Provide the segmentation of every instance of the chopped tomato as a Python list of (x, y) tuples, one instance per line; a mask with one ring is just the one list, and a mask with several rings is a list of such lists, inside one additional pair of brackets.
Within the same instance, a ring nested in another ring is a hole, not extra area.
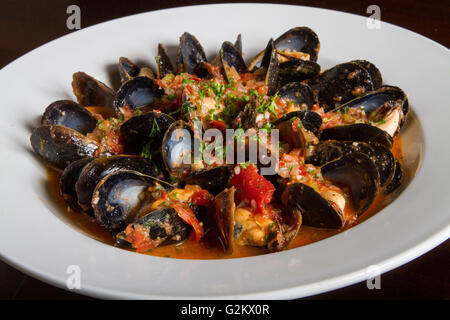
[(265, 212), (265, 206), (271, 202), (272, 198), (275, 188), (270, 182), (258, 173), (257, 169), (254, 165), (250, 165), (245, 168), (240, 167), (239, 174), (234, 174), (231, 180), (232, 185), (235, 186), (238, 191), (236, 194), (236, 198), (239, 200), (246, 199), (251, 202), (254, 200), (256, 204), (256, 212), (263, 213)]
[(137, 252), (145, 252), (153, 248), (158, 246), (162, 241), (161, 239), (157, 240), (151, 239), (149, 235), (149, 231), (148, 227), (145, 227), (141, 225), (135, 224), (129, 224), (125, 230), (125, 240), (131, 244), (133, 248), (135, 248)]
[(227, 124), (225, 122), (218, 120), (212, 120), (211, 124), (212, 126), (213, 127), (223, 132), (225, 132), (226, 128), (227, 128)]
[(185, 203), (179, 202), (175, 202), (170, 205), (177, 213), (180, 218), (185, 222), (193, 227), (195, 234), (195, 236), (194, 241), (198, 242), (200, 240), (204, 233), (203, 225), (197, 218), (191, 208)]
[(191, 197), (191, 203), (201, 206), (209, 207), (212, 206), (212, 200), (213, 198), (210, 193), (206, 190), (202, 189), (202, 190), (194, 192), (192, 196)]

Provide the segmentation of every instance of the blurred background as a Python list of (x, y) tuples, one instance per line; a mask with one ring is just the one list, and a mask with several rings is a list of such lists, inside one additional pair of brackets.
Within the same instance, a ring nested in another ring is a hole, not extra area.
[[(149, 1), (145, 0), (89, 0), (0, 0), (0, 68), (35, 48), (68, 33), (75, 32), (67, 28), (66, 21), (69, 16), (66, 12), (68, 5), (78, 5), (81, 10), (81, 29), (98, 23), (121, 17), (143, 12), (183, 6), (214, 3), (253, 2), (301, 5), (331, 9), (366, 16), (371, 15), (366, 12), (368, 6), (375, 4), (381, 8), (381, 21), (392, 23), (423, 35), (450, 48), (450, 0), (422, 1), (392, 0), (376, 1), (341, 0), (337, 1), (314, 0), (268, 1), (216, 1), (170, 0)], [(409, 263), (381, 276), (381, 290), (368, 290), (365, 281), (342, 289), (306, 298), (314, 299), (450, 299), (450, 239), (435, 249)], [(30, 277), (0, 261), (0, 299), (90, 299), (90, 298), (57, 288)], [(89, 50), (95, 55), (95, 48), (82, 48), (78, 50)]]

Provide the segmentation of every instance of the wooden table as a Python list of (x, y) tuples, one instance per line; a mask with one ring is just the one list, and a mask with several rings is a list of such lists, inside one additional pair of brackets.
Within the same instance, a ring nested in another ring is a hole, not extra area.
[[(71, 32), (66, 26), (66, 8), (73, 3), (81, 8), (81, 28), (85, 27), (115, 18), (152, 10), (187, 5), (222, 2), (220, 1), (192, 1), (188, 0), (134, 1), (112, 0), (99, 1), (77, 0), (2, 0), (0, 6), (0, 66), (2, 67), (27, 52), (49, 41)], [(428, 298), (450, 299), (450, 241), (448, 240), (435, 249), (407, 264), (381, 276), (381, 290), (369, 290), (364, 282), (331, 292), (310, 297), (307, 299), (381, 299)], [(376, 4), (381, 8), (381, 19), (419, 33), (449, 47), (450, 43), (450, 2), (446, 0), (439, 0), (431, 2), (398, 0), (380, 1), (367, 1), (343, 0), (334, 2), (321, 0), (299, 1), (279, 1), (279, 3), (303, 5), (333, 9), (367, 16), (366, 10), (369, 5)], [(0, 261), (0, 299), (90, 299), (80, 295), (53, 287), (28, 276)], [(427, 63), (425, 56), (423, 63)]]

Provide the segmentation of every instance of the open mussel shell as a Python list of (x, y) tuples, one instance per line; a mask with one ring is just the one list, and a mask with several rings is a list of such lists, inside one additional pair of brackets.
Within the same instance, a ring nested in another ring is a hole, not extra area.
[(73, 210), (78, 212), (82, 210), (78, 203), (78, 197), (77, 197), (75, 185), (84, 166), (94, 158), (88, 157), (73, 162), (66, 167), (63, 172), (60, 179), (60, 191), (63, 198), (66, 202)]
[(163, 91), (155, 84), (151, 78), (144, 76), (139, 76), (134, 78), (123, 83), (116, 95), (114, 101), (114, 106), (117, 114), (120, 114), (123, 107), (128, 106), (132, 110), (136, 110), (143, 107), (150, 106), (155, 100), (159, 98), (163, 95)]
[(311, 109), (314, 105), (318, 103), (318, 102), (312, 90), (308, 85), (298, 82), (289, 83), (284, 85), (278, 90), (277, 94), (283, 99), (287, 101), (292, 101), (296, 105), (302, 108)]
[(338, 65), (330, 69), (325, 71), (316, 77), (308, 80), (308, 83), (316, 94), (319, 102), (326, 112), (332, 110), (345, 103), (369, 91), (373, 91), (375, 87), (374, 87), (370, 73), (365, 68), (358, 64), (353, 62), (346, 62)]
[(233, 122), (233, 127), (236, 128), (243, 128), (241, 129), (246, 130), (257, 127), (256, 126), (257, 111), (256, 104), (256, 99), (252, 99), (245, 107), (244, 110), (240, 111)]
[(204, 61), (200, 61), (194, 69), (192, 73), (194, 75), (202, 79), (213, 79), (215, 76), (215, 74), (212, 68), (211, 69), (211, 65)]
[(198, 41), (196, 37), (189, 33), (185, 32), (180, 38), (179, 49), (177, 59), (177, 68), (183, 72), (192, 73), (197, 64), (203, 61), (207, 61), (205, 52), (199, 41)]
[(183, 120), (178, 120), (171, 125), (166, 131), (163, 139), (161, 148), (163, 161), (166, 168), (171, 175), (177, 177), (184, 177), (190, 174), (192, 165), (194, 162), (194, 133), (190, 126), (188, 126)]
[(238, 35), (235, 41), (234, 45), (235, 47), (242, 56), (242, 38), (241, 34), (238, 34)]
[(79, 176), (76, 186), (76, 191), (79, 205), (84, 211), (89, 213), (92, 211), (91, 204), (92, 195), (95, 188), (101, 179), (110, 174), (120, 170), (130, 170), (154, 177), (160, 177), (160, 172), (158, 172), (153, 163), (146, 159), (132, 156), (120, 155), (116, 155), (112, 156), (105, 156), (96, 158), (84, 166)]
[[(180, 218), (175, 210), (170, 207), (166, 207), (149, 212), (135, 221), (131, 225), (132, 233), (139, 228), (144, 228), (145, 232), (154, 243), (155, 246), (162, 246), (180, 242), (186, 240), (192, 228)], [(131, 246), (132, 244), (127, 241), (127, 235), (125, 231), (121, 231), (116, 237), (118, 246)]]
[(320, 48), (320, 44), (319, 39), (316, 33), (311, 29), (307, 27), (296, 27), (287, 31), (280, 36), (275, 40), (275, 47), (279, 50), (285, 52), (301, 52), (309, 54), (310, 58), (309, 60), (314, 62), (317, 61), (318, 55)]
[(69, 164), (82, 158), (93, 156), (95, 152), (99, 147), (98, 143), (94, 140), (88, 138), (79, 132), (61, 125), (44, 125), (33, 130), (32, 134), (30, 138), (31, 145), (34, 151), (51, 165), (59, 169), (63, 169)]
[(299, 118), (302, 124), (307, 130), (313, 132), (311, 133), (317, 134), (320, 128), (322, 123), (322, 119), (320, 115), (314, 111), (308, 110), (304, 110), (302, 111), (295, 111), (291, 112), (272, 122), (272, 124), (276, 126), (283, 122), (288, 121), (294, 118)]
[(322, 130), (320, 134), (320, 140), (328, 140), (351, 141), (374, 142), (382, 144), (388, 148), (392, 148), (393, 142), (393, 138), (385, 131), (374, 126), (368, 124), (360, 123), (355, 124), (345, 125), (333, 127)]
[(381, 73), (377, 67), (372, 63), (366, 60), (352, 60), (354, 61), (350, 61), (358, 64), (365, 68), (369, 73), (371, 76), (374, 87), (376, 89), (382, 86), (382, 82), (383, 82)]
[(310, 79), (316, 76), (320, 73), (320, 65), (314, 62), (305, 60), (294, 59), (279, 63), (279, 85), (282, 86), (288, 83), (293, 82), (300, 82), (305, 80)]
[(127, 224), (133, 221), (139, 212), (139, 210), (146, 200), (144, 195), (146, 190), (157, 182), (153, 177), (129, 170), (121, 170), (110, 174), (101, 179), (94, 189), (91, 203), (94, 210), (95, 218), (109, 231), (114, 234), (123, 230)]
[(79, 104), (83, 106), (101, 106), (113, 108), (113, 104), (115, 96), (115, 92), (105, 84), (83, 72), (77, 72), (73, 74), (72, 88), (75, 95)]
[(169, 57), (166, 47), (163, 44), (159, 43), (158, 46), (157, 65), (157, 77), (160, 79), (164, 78), (166, 75), (171, 74), (175, 74), (175, 69)]
[(278, 59), (278, 55), (274, 45), (273, 39), (270, 39), (265, 50), (263, 58), (262, 57), (261, 68), (265, 68), (266, 72), (265, 79), (265, 84), (268, 88), (267, 95), (270, 96), (274, 95), (278, 89), (279, 67)]
[(367, 156), (359, 152), (355, 152), (346, 155), (321, 167), (322, 176), (333, 183), (346, 186), (350, 189), (352, 203), (355, 210), (358, 215), (364, 212), (372, 203), (377, 193), (379, 184), (379, 175), (376, 167), (373, 161)]
[[(295, 27), (285, 32), (274, 41), (275, 48), (280, 55), (282, 54), (286, 58), (294, 60), (298, 60), (294, 53), (309, 54), (309, 61), (316, 62), (320, 48), (320, 43), (317, 34), (311, 29), (307, 27)], [(262, 52), (253, 58), (249, 64), (249, 70), (253, 71), (261, 66), (261, 61), (263, 54)]]
[(282, 196), (284, 206), (293, 210), (297, 209), (301, 213), (303, 225), (319, 228), (324, 228), (337, 229), (343, 226), (343, 220), (344, 222), (343, 213), (338, 208), (338, 207), (328, 200), (323, 197), (311, 187), (301, 183), (293, 183), (286, 186)]
[(61, 125), (75, 130), (83, 134), (86, 134), (93, 131), (96, 127), (97, 121), (89, 111), (75, 102), (68, 100), (59, 100), (50, 104), (46, 109), (41, 119), (41, 125)]
[(129, 59), (124, 57), (120, 57), (118, 67), (119, 74), (122, 82), (124, 82), (138, 76), (140, 71), (140, 68), (133, 62)]
[(383, 145), (372, 142), (373, 143), (346, 141), (339, 141), (331, 140), (329, 141), (322, 141), (313, 146), (313, 152), (305, 160), (305, 162), (318, 166), (322, 166), (329, 162), (340, 158), (345, 155), (355, 152), (363, 153), (373, 161), (378, 171), (380, 179), (380, 186), (384, 186), (391, 181), (395, 170), (395, 159), (390, 150)]
[(231, 177), (232, 170), (230, 166), (220, 166), (210, 169), (202, 170), (194, 172), (188, 176), (183, 180), (185, 184), (190, 185), (197, 185), (206, 190), (213, 195), (217, 194), (225, 188), (226, 188), (228, 184)]
[(223, 70), (222, 70), (225, 77), (228, 82), (231, 78), (235, 79), (241, 74), (247, 72), (247, 68), (244, 60), (240, 52), (231, 42), (225, 41), (222, 45), (220, 52), (220, 58)]
[[(374, 125), (384, 130), (393, 136), (399, 131), (409, 110), (409, 103), (406, 95), (399, 87), (384, 86), (376, 90), (369, 92), (340, 106), (332, 111), (341, 111), (347, 108), (360, 109), (364, 110), (371, 120), (375, 121)], [(380, 124), (376, 124), (378, 120)]]
[(125, 142), (126, 148), (126, 152), (129, 154), (140, 154), (144, 146), (148, 143), (150, 143), (150, 149), (153, 151), (159, 150), (165, 133), (169, 127), (175, 120), (170, 116), (161, 112), (152, 111), (144, 114), (132, 117), (121, 125), (120, 132)]
[[(214, 218), (223, 244), (226, 250), (233, 250), (236, 245), (241, 244), (263, 247), (273, 251), (285, 249), (298, 233), (302, 220), (301, 215), (299, 211), (291, 211), (283, 216), (283, 222), (276, 219), (266, 228), (252, 222), (252, 213), (245, 209), (237, 208), (234, 201), (234, 197), (236, 189), (233, 187), (224, 190), (215, 197), (214, 202)], [(252, 232), (247, 233), (248, 229), (256, 228), (259, 230), (256, 234)], [(238, 210), (242, 210), (240, 214), (245, 213), (243, 219), (239, 218)], [(257, 238), (252, 239), (252, 236)]]

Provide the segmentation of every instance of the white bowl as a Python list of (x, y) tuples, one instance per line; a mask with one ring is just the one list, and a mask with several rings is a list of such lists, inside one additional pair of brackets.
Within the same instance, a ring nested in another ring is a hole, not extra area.
[[(145, 13), (107, 22), (70, 34), (36, 49), (3, 68), (0, 73), (3, 121), (0, 127), (0, 189), (2, 193), (0, 211), (0, 255), (3, 260), (26, 273), (59, 287), (66, 288), (68, 266), (75, 265), (81, 269), (81, 293), (102, 298), (295, 298), (331, 290), (363, 280), (370, 276), (367, 266), (375, 265), (384, 272), (409, 261), (437, 245), (449, 237), (450, 210), (448, 206), (450, 153), (448, 148), (450, 109), (450, 51), (430, 40), (407, 30), (382, 22), (380, 30), (367, 29), (365, 17), (320, 9), (281, 5), (237, 4), (188, 7)], [(120, 55), (152, 64), (158, 42), (174, 47), (184, 30), (196, 35), (210, 56), (215, 56), (223, 40), (234, 40), (238, 33), (242, 33), (244, 53), (247, 60), (264, 47), (270, 37), (276, 37), (291, 27), (307, 25), (315, 30), (322, 42), (318, 62), (325, 69), (339, 63), (359, 58), (372, 61), (381, 69), (385, 83), (399, 86), (408, 93), (412, 110), (411, 119), (403, 132), (404, 151), (410, 180), (420, 165), (417, 175), (395, 201), (365, 222), (336, 236), (299, 248), (256, 257), (222, 260), (188, 260), (161, 258), (138, 254), (103, 244), (82, 233), (65, 219), (49, 196), (45, 167), (32, 153), (29, 142), (30, 129), (37, 125), (36, 120), (50, 102), (63, 98), (74, 99), (70, 87), (72, 73), (82, 70), (108, 83), (108, 71), (115, 66)]]

